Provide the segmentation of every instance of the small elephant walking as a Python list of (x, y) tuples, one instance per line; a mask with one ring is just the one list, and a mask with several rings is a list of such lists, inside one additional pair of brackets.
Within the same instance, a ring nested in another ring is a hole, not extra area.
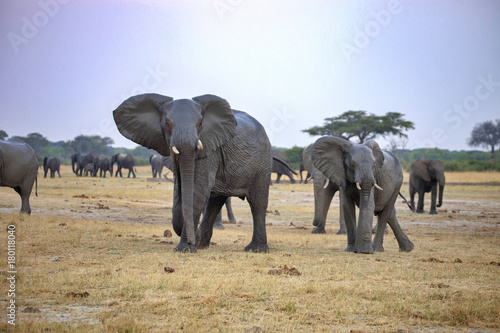
[[(403, 175), (401, 167), (397, 158), (389, 152), (381, 150), (379, 146), (373, 139), (361, 144), (354, 144), (341, 138), (328, 136), (319, 139), (314, 143), (311, 149), (312, 164), (327, 177), (327, 183), (332, 182), (341, 189), (341, 206), (347, 230), (348, 244), (346, 251), (353, 251), (359, 253), (372, 253), (376, 251), (384, 251), (383, 244), (383, 236), (387, 222), (391, 226), (399, 245), (400, 251), (410, 252), (414, 246), (402, 230), (396, 217), (395, 203), (403, 181)], [(371, 240), (373, 219), (374, 214), (378, 217), (376, 234), (372, 244)], [(355, 206), (359, 206), (359, 218), (356, 226), (356, 217)]]
[[(212, 95), (205, 95), (192, 98), (175, 100), (170, 97), (157, 94), (144, 94), (128, 98), (113, 112), (115, 121), (120, 132), (126, 137), (137, 143), (154, 150), (164, 156), (171, 156), (174, 170), (174, 196), (172, 214), (173, 229), (181, 238), (176, 250), (182, 252), (196, 252), (197, 248), (207, 248), (210, 244), (215, 218), (228, 197), (235, 196), (247, 199), (253, 216), (253, 234), (251, 242), (245, 247), (245, 251), (260, 252), (268, 252), (265, 218), (268, 201), (270, 177), (273, 159), (270, 142), (262, 125), (255, 119), (244, 112), (233, 110), (225, 99)], [(204, 210), (203, 219), (198, 230), (199, 219)]]
[(38, 168), (38, 159), (33, 149), (26, 143), (18, 141), (6, 141), (0, 140), (0, 186), (9, 187), (13, 188), (20, 196), (22, 201), (21, 213), (31, 214), (31, 210), (29, 200), (33, 185), (37, 178)]
[[(418, 195), (418, 203), (416, 209), (416, 213), (424, 213), (424, 193), (431, 192), (431, 205), (429, 213), (432, 214), (438, 214), (436, 207), (441, 207), (443, 199), (443, 195), (445, 183), (444, 165), (441, 160), (422, 159), (422, 158), (415, 161), (410, 167), (410, 180), (409, 184), (410, 204), (412, 211), (415, 211), (414, 197), (416, 192)], [(437, 204), (436, 203), (438, 184), (439, 186), (439, 196)]]
[(55, 173), (56, 171), (58, 175), (60, 179), (61, 178), (60, 171), (60, 160), (56, 157), (46, 157), (45, 156), (43, 165), (44, 173), (44, 178), (46, 178), (48, 172), (50, 169), (50, 178), (55, 178)]
[(104, 157), (95, 157), (94, 160), (94, 176), (97, 177), (97, 173), (99, 170), (99, 177), (105, 178), (106, 176), (106, 172), (110, 172), (110, 177), (112, 177), (112, 171), (111, 164), (109, 159)]

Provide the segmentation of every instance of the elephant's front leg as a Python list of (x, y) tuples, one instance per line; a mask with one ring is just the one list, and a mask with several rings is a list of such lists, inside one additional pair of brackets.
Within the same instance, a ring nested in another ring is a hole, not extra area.
[(201, 249), (209, 247), (211, 238), (213, 233), (213, 226), (218, 214), (221, 212), (222, 207), (226, 201), (227, 197), (223, 196), (218, 196), (216, 197), (212, 197), (208, 200), (201, 224), (200, 225), (200, 238), (197, 244), (197, 248)]
[(336, 189), (332, 183), (329, 183), (326, 189), (322, 187), (327, 177), (316, 177), (314, 180), (314, 187), (315, 209), (313, 224), (315, 227), (312, 231), (312, 233), (319, 234), (325, 234), (326, 232), (325, 228), (328, 211), (331, 204), (332, 199), (336, 191)]
[(423, 186), (422, 187), (422, 188), (418, 190), (418, 201), (417, 206), (416, 213), (424, 213), (424, 196), (425, 192)]
[(430, 209), (429, 214), (438, 214), (437, 210), (436, 209), (437, 188), (437, 182), (433, 182), (432, 184), (431, 191), (431, 205)]

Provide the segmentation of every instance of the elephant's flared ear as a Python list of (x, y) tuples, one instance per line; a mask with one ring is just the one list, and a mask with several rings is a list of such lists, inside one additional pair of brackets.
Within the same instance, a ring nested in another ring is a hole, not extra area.
[(427, 182), (431, 182), (431, 176), (429, 172), (429, 164), (430, 160), (428, 159), (419, 159), (413, 163), (410, 167), (410, 171), (411, 173), (416, 175), (422, 179)]
[(311, 156), (313, 165), (334, 183), (341, 187), (345, 187), (346, 183), (346, 173), (344, 163), (344, 153), (348, 150), (352, 143), (341, 138), (335, 137), (327, 136), (319, 139), (314, 143), (311, 149)]
[(312, 144), (310, 144), (303, 150), (302, 159), (303, 165), (305, 169), (306, 170), (312, 174), (313, 168), (311, 157), (311, 152)]
[(121, 134), (127, 138), (145, 147), (156, 150), (160, 154), (166, 156), (170, 154), (169, 149), (169, 144), (166, 140), (165, 134), (162, 128), (162, 119), (163, 115), (161, 111), (161, 105), (165, 103), (173, 100), (173, 98), (157, 94), (144, 94), (133, 96), (124, 101), (118, 108), (113, 111), (114, 120)]
[(375, 140), (372, 139), (365, 142), (364, 145), (368, 146), (372, 151), (375, 158), (375, 164), (374, 162), (375, 168), (375, 174), (379, 174), (378, 173), (381, 169), (384, 163), (385, 158), (383, 152), (378, 144)]
[(201, 95), (192, 99), (203, 106), (202, 115), (202, 126), (199, 137), (203, 145), (203, 149), (196, 152), (197, 158), (202, 158), (207, 156), (214, 152), (218, 148), (230, 140), (234, 137), (237, 123), (232, 110), (229, 104), (225, 99), (212, 95)]

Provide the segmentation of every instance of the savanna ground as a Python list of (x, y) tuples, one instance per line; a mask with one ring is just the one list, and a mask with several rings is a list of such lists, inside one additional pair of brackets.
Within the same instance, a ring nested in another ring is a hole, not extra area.
[[(61, 179), (44, 179), (39, 173), (38, 196), (31, 196), (32, 216), (20, 216), (20, 198), (11, 188), (0, 188), (0, 212), (1, 234), (0, 269), (7, 270), (7, 226), (16, 226), (16, 331), (55, 332), (310, 332), (499, 332), (500, 325), (500, 185), (448, 185), (445, 189), (444, 203), (437, 215), (411, 213), (401, 199), (397, 203), (397, 214), (403, 229), (416, 246), (411, 253), (400, 253), (391, 230), (384, 240), (385, 252), (365, 255), (344, 252), (346, 235), (337, 235), (339, 206), (336, 194), (329, 213), (326, 235), (312, 235), (313, 200), (312, 184), (291, 184), (286, 180), (271, 187), (267, 229), (270, 252), (266, 254), (247, 253), (242, 250), (251, 241), (252, 221), (248, 203), (233, 197), (233, 207), (238, 223), (214, 230), (211, 248), (192, 254), (174, 253), (179, 237), (164, 238), (164, 230), (171, 230), (172, 182), (147, 182), (151, 176), (149, 167), (139, 167), (137, 179), (77, 177), (64, 165)], [(447, 182), (500, 182), (500, 173), (447, 173)], [(7, 322), (8, 282), (6, 278), (0, 282), (1, 326), (3, 330), (13, 328)], [(427, 212), (431, 201), (427, 194), (424, 208)], [(401, 192), (408, 196), (408, 185), (404, 184)]]

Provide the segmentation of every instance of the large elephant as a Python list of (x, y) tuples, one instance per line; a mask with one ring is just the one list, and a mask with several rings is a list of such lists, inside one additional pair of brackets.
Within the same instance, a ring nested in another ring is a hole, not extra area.
[(39, 164), (38, 159), (33, 149), (26, 143), (18, 141), (8, 141), (0, 140), (0, 186), (13, 188), (21, 197), (22, 203), (20, 212), (30, 214), (31, 210), (29, 202), (29, 198), (32, 191), (33, 185), (37, 178)]
[[(339, 186), (332, 182), (329, 182), (325, 188), (326, 181), (327, 179), (323, 173), (313, 166), (310, 153), (312, 145), (312, 143), (303, 150), (302, 159), (303, 169), (307, 171), (309, 177), (313, 179), (314, 201), (315, 209), (314, 213), (313, 226), (315, 226), (311, 233), (322, 234), (326, 233), (325, 227), (327, 216), (333, 197), (337, 191), (342, 190)], [(342, 209), (340, 209), (339, 223), (340, 227), (337, 234), (346, 234), (346, 228), (343, 216)]]
[(48, 172), (50, 169), (50, 178), (54, 178), (55, 176), (56, 171), (60, 179), (61, 178), (60, 171), (60, 162), (59, 158), (55, 157), (45, 157), (44, 160), (43, 164), (44, 174), (44, 178), (46, 178)]
[(165, 166), (164, 159), (165, 157), (158, 154), (154, 154), (150, 156), (149, 161), (151, 166), (153, 179), (154, 178), (161, 178), (161, 174), (164, 166)]
[(94, 159), (93, 155), (90, 153), (77, 153), (72, 155), (72, 169), (74, 173), (78, 176), (82, 176), (85, 166), (89, 164), (89, 163), (93, 163)]
[[(289, 177), (291, 183), (295, 183), (294, 177), (293, 177), (291, 168), (289, 167), (290, 161), (288, 157), (285, 152), (277, 150), (273, 150), (272, 152), (273, 156), (275, 156), (280, 159), (278, 160), (273, 160), (272, 168), (272, 172), (278, 173), (277, 174), (277, 178), (275, 182), (275, 183), (279, 184), (280, 183), (280, 179), (283, 174)], [(286, 165), (279, 161), (283, 161), (287, 163), (287, 165)]]
[(101, 177), (105, 178), (106, 176), (106, 172), (110, 172), (110, 177), (112, 177), (112, 171), (111, 164), (109, 159), (104, 157), (98, 157), (94, 158), (94, 176), (97, 176), (97, 172), (99, 171), (99, 177)]
[(129, 178), (132, 172), (133, 178), (136, 178), (136, 175), (134, 171), (134, 166), (135, 162), (133, 156), (130, 154), (116, 154), (112, 156), (111, 161), (111, 173), (113, 169), (113, 166), (116, 162), (117, 166), (117, 169), (115, 175), (116, 178), (119, 174), (123, 178), (121, 170), (122, 168), (130, 170), (127, 177)]
[[(400, 251), (410, 251), (415, 247), (402, 230), (396, 217), (396, 211), (394, 205), (403, 181), (403, 175), (401, 167), (397, 158), (389, 152), (381, 150), (379, 146), (373, 139), (361, 144), (354, 144), (339, 137), (322, 137), (315, 142), (311, 149), (312, 164), (327, 177), (327, 182), (332, 182), (343, 190), (340, 191), (343, 213), (347, 231), (348, 243), (346, 251), (353, 251), (359, 253), (373, 253), (373, 251), (384, 251), (383, 244), (383, 236), (387, 222), (391, 226), (399, 245)], [(377, 229), (372, 245), (372, 227), (374, 214), (378, 217)], [(356, 227), (356, 219), (355, 206), (359, 206), (359, 217)]]
[[(416, 212), (419, 213), (423, 213), (424, 201), (424, 192), (431, 192), (431, 201), (430, 214), (437, 214), (436, 207), (441, 207), (442, 203), (445, 181), (444, 166), (441, 160), (422, 159), (422, 158), (415, 161), (410, 167), (410, 179), (409, 183), (410, 203), (411, 209), (415, 212), (414, 197), (416, 192), (418, 195), (418, 202)], [(437, 204), (436, 203), (438, 183), (439, 185), (439, 200)]]
[[(253, 215), (253, 234), (251, 242), (245, 247), (245, 251), (268, 252), (265, 217), (268, 203), (269, 185), (273, 157), (269, 140), (263, 127), (257, 120), (244, 112), (233, 110), (225, 99), (212, 95), (205, 95), (192, 98), (175, 100), (170, 97), (157, 94), (145, 94), (131, 97), (123, 102), (114, 112), (114, 119), (120, 132), (126, 137), (165, 156), (170, 155), (173, 161), (174, 177), (174, 194), (172, 220), (174, 230), (181, 238), (175, 251), (188, 252), (196, 252), (196, 248), (207, 248), (210, 244), (215, 218), (228, 197), (235, 196), (247, 199)], [(200, 227), (196, 229), (202, 212), (205, 211)]]

